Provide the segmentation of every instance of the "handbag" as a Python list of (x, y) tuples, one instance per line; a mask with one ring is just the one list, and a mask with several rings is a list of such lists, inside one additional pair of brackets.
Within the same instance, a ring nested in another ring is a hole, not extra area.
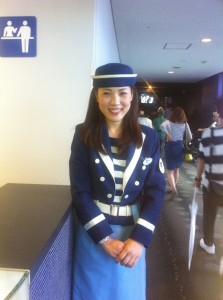
[(184, 152), (186, 154), (192, 154), (192, 151), (189, 145), (185, 145)]
[(184, 151), (185, 155), (184, 160), (185, 162), (189, 162), (193, 161), (193, 155), (188, 142), (188, 136), (186, 127), (186, 123), (185, 126), (185, 137), (184, 142), (185, 146)]
[(184, 159), (185, 162), (189, 162), (193, 161), (193, 155), (190, 153), (186, 153)]

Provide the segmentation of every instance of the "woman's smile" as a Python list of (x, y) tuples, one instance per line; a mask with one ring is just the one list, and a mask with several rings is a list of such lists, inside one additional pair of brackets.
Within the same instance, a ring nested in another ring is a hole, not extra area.
[(116, 115), (120, 113), (122, 109), (123, 108), (111, 108), (107, 109), (113, 114)]

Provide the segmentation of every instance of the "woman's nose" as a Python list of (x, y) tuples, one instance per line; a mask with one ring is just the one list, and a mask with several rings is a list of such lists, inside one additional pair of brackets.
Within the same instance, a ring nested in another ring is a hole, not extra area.
[(111, 103), (114, 104), (119, 104), (120, 103), (120, 99), (119, 95), (115, 94), (113, 94), (111, 99)]

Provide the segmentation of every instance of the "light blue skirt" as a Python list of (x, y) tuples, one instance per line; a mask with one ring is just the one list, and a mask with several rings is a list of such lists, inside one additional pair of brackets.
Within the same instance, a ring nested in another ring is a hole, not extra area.
[[(76, 231), (74, 251), (73, 285), (73, 300), (146, 300), (146, 270), (145, 249), (141, 256), (141, 257), (137, 264), (134, 268), (129, 268), (122, 266), (106, 253), (101, 246), (94, 243), (80, 224), (78, 224)], [(127, 226), (111, 225), (114, 232), (112, 236), (123, 241), (127, 239), (133, 228), (133, 226)]]

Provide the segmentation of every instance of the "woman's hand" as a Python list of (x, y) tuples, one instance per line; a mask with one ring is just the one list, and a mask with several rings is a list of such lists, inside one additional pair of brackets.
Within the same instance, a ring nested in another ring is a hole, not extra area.
[(134, 240), (130, 239), (129, 239), (125, 242), (124, 243), (124, 247), (117, 257), (117, 262), (118, 262), (123, 266), (130, 267), (128, 268), (133, 268), (137, 263), (143, 251), (144, 245)]
[(201, 178), (195, 177), (194, 181), (194, 185), (193, 183), (194, 187), (195, 187), (199, 189), (201, 188), (201, 180), (202, 182)]
[(123, 250), (124, 246), (124, 242), (121, 241), (110, 237), (110, 239), (102, 243), (101, 245), (106, 252), (107, 253), (112, 257), (116, 259), (117, 261), (117, 258), (120, 252)]

